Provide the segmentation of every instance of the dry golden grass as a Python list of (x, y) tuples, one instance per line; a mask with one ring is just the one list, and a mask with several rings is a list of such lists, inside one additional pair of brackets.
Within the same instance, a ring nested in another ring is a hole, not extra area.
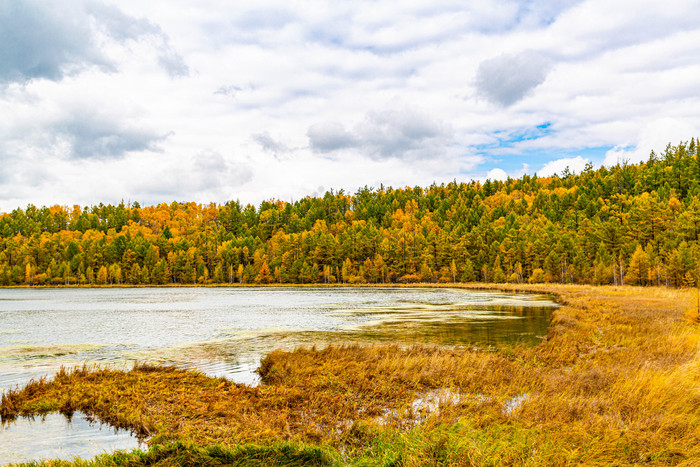
[(507, 290), (553, 294), (564, 306), (556, 310), (546, 341), (535, 347), (508, 347), (496, 351), (455, 348), (344, 345), (271, 353), (261, 363), (262, 386), (251, 388), (193, 372), (139, 365), (129, 372), (86, 368), (58, 373), (52, 381), (38, 381), (4, 395), (0, 407), (2, 419), (54, 411), (70, 414), (79, 409), (115, 426), (129, 428), (149, 439), (151, 445), (173, 441), (234, 446), (247, 442), (270, 443), (286, 440), (325, 445), (344, 453), (339, 462), (366, 465), (399, 463), (403, 465), (565, 465), (700, 464), (700, 328), (694, 321), (696, 291), (653, 288), (518, 285), (498, 287)]

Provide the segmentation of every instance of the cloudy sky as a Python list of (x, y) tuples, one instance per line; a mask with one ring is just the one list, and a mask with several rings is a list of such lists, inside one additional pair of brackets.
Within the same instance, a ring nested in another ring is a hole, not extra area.
[(0, 0), (0, 213), (28, 205), (89, 204), (139, 201), (142, 205), (177, 201), (258, 203), (265, 199), (293, 200), (334, 188), (354, 192), (361, 186), (403, 186), (559, 172), (567, 166), (579, 172), (587, 162), (597, 165), (646, 159), (650, 152), (700, 135), (700, 2), (692, 0), (474, 1), (411, 0), (399, 1), (226, 1), (120, 0), (114, 3), (83, 0)]

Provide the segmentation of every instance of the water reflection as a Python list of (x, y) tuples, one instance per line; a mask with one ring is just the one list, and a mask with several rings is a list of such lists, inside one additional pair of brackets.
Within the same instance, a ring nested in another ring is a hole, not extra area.
[(346, 341), (420, 343), (447, 345), (498, 345), (521, 341), (534, 344), (546, 331), (554, 303), (537, 296), (453, 289), (352, 288), (312, 288), (275, 287), (267, 288), (0, 289), (3, 310), (0, 337), (0, 391), (26, 382), (31, 378), (53, 374), (61, 365), (71, 366), (92, 362), (131, 366), (135, 360), (197, 369), (213, 376), (226, 376), (238, 382), (256, 384), (255, 370), (262, 356), (274, 349)]
[(81, 412), (75, 412), (70, 420), (59, 414), (49, 414), (44, 417), (36, 417), (32, 419), (21, 418), (9, 423), (3, 423), (0, 427), (0, 464), (34, 461), (46, 459), (71, 460), (77, 456), (86, 459), (103, 453), (119, 450), (130, 450), (147, 447), (127, 430), (118, 430), (95, 422)]
[[(212, 376), (224, 376), (234, 381), (253, 385), (259, 383), (255, 371), (261, 358), (275, 348), (292, 349), (300, 345), (322, 345), (344, 342), (368, 342), (429, 343), (443, 345), (500, 345), (515, 342), (536, 343), (546, 332), (554, 303), (537, 296), (451, 289), (349, 288), (122, 288), (116, 289), (0, 289), (0, 391), (23, 385), (31, 379), (51, 375), (61, 367), (98, 363), (129, 369), (135, 361), (167, 364), (201, 371)], [(100, 452), (138, 447), (138, 441), (129, 434), (93, 425), (80, 413), (68, 424), (62, 415), (50, 414), (42, 421), (19, 420), (3, 427), (0, 433), (0, 463), (45, 458), (91, 457)]]

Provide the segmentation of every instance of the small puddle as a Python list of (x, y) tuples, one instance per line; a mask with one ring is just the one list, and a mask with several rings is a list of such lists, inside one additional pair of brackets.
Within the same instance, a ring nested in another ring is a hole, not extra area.
[(3, 422), (0, 426), (0, 464), (36, 461), (48, 459), (61, 460), (72, 460), (77, 456), (83, 459), (89, 459), (97, 455), (121, 450), (146, 449), (146, 445), (138, 440), (136, 436), (127, 430), (113, 428), (108, 425), (93, 421), (81, 412), (75, 412), (70, 420), (58, 413), (49, 413), (45, 417), (19, 418), (10, 422)]

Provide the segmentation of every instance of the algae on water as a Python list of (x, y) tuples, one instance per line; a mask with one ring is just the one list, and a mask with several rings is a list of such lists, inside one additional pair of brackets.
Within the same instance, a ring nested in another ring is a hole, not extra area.
[(37, 345), (15, 345), (0, 347), (0, 362), (4, 363), (19, 360), (42, 358), (49, 358), (75, 354), (86, 351), (90, 351), (105, 346), (101, 344), (82, 343), (80, 344)]

